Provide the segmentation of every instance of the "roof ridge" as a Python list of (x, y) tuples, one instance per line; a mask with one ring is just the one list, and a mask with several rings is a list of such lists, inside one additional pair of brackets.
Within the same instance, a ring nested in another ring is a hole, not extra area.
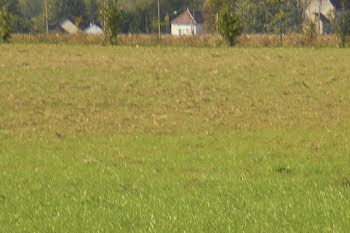
[(191, 17), (195, 23), (196, 25), (197, 23), (194, 17), (188, 7), (187, 10), (189, 13)]

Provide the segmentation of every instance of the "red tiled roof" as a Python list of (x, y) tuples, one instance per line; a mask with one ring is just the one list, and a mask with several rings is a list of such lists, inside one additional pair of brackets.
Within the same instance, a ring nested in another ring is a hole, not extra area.
[(200, 11), (196, 11), (192, 13), (187, 9), (187, 10), (182, 13), (177, 17), (173, 20), (172, 19), (171, 24), (199, 24), (203, 23), (203, 20), (202, 15)]

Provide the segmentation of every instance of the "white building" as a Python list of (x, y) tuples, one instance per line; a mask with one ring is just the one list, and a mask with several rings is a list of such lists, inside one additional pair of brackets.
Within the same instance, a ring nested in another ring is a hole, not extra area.
[(97, 24), (90, 23), (90, 26), (85, 29), (84, 28), (84, 33), (88, 34), (95, 35), (103, 34), (103, 29), (96, 25)]
[(331, 24), (331, 22), (334, 18), (336, 14), (338, 14), (341, 10), (341, 0), (312, 0), (308, 6), (305, 12), (305, 14), (308, 20), (316, 24), (317, 32), (320, 34), (328, 34), (333, 32), (333, 28)]
[(64, 20), (64, 21), (60, 23), (60, 27), (66, 32), (70, 34), (74, 34), (78, 32), (79, 32), (79, 28), (72, 22), (68, 19)]
[(188, 9), (182, 13), (177, 17), (171, 21), (171, 34), (174, 35), (198, 35), (203, 34), (205, 33), (203, 24), (203, 20), (202, 13), (199, 11), (194, 11), (192, 12)]

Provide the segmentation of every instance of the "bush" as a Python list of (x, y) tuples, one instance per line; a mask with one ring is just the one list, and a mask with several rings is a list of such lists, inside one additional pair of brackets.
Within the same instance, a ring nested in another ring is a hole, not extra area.
[(0, 42), (8, 42), (10, 38), (11, 35), (10, 16), (8, 12), (6, 7), (4, 5), (2, 9), (0, 12)]
[(315, 23), (311, 21), (307, 21), (304, 27), (304, 45), (311, 46), (313, 46), (315, 43), (317, 38), (317, 34), (316, 25)]
[(221, 13), (219, 17), (219, 33), (226, 41), (229, 45), (230, 46), (234, 46), (237, 42), (237, 37), (241, 35), (243, 30), (241, 22), (238, 16), (232, 13), (231, 8), (232, 7), (226, 6), (221, 10)]

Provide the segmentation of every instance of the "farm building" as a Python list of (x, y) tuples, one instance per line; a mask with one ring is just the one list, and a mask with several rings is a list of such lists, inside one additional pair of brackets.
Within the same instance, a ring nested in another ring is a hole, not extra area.
[(64, 21), (60, 23), (60, 27), (66, 32), (70, 34), (74, 34), (78, 32), (79, 30), (79, 29), (73, 22), (68, 19), (64, 20)]
[(305, 14), (308, 19), (312, 22), (316, 24), (317, 32), (320, 34), (328, 34), (333, 32), (333, 29), (331, 23), (332, 19), (334, 19), (335, 15), (339, 13), (341, 10), (341, 0), (312, 0), (308, 7), (307, 8)]
[(95, 24), (91, 23), (90, 22), (90, 26), (85, 29), (84, 30), (83, 32), (87, 34), (96, 35), (103, 34), (103, 29)]
[(174, 35), (197, 35), (204, 34), (203, 20), (202, 13), (201, 11), (192, 11), (192, 12), (188, 9), (182, 13), (177, 17), (171, 21), (171, 34)]

